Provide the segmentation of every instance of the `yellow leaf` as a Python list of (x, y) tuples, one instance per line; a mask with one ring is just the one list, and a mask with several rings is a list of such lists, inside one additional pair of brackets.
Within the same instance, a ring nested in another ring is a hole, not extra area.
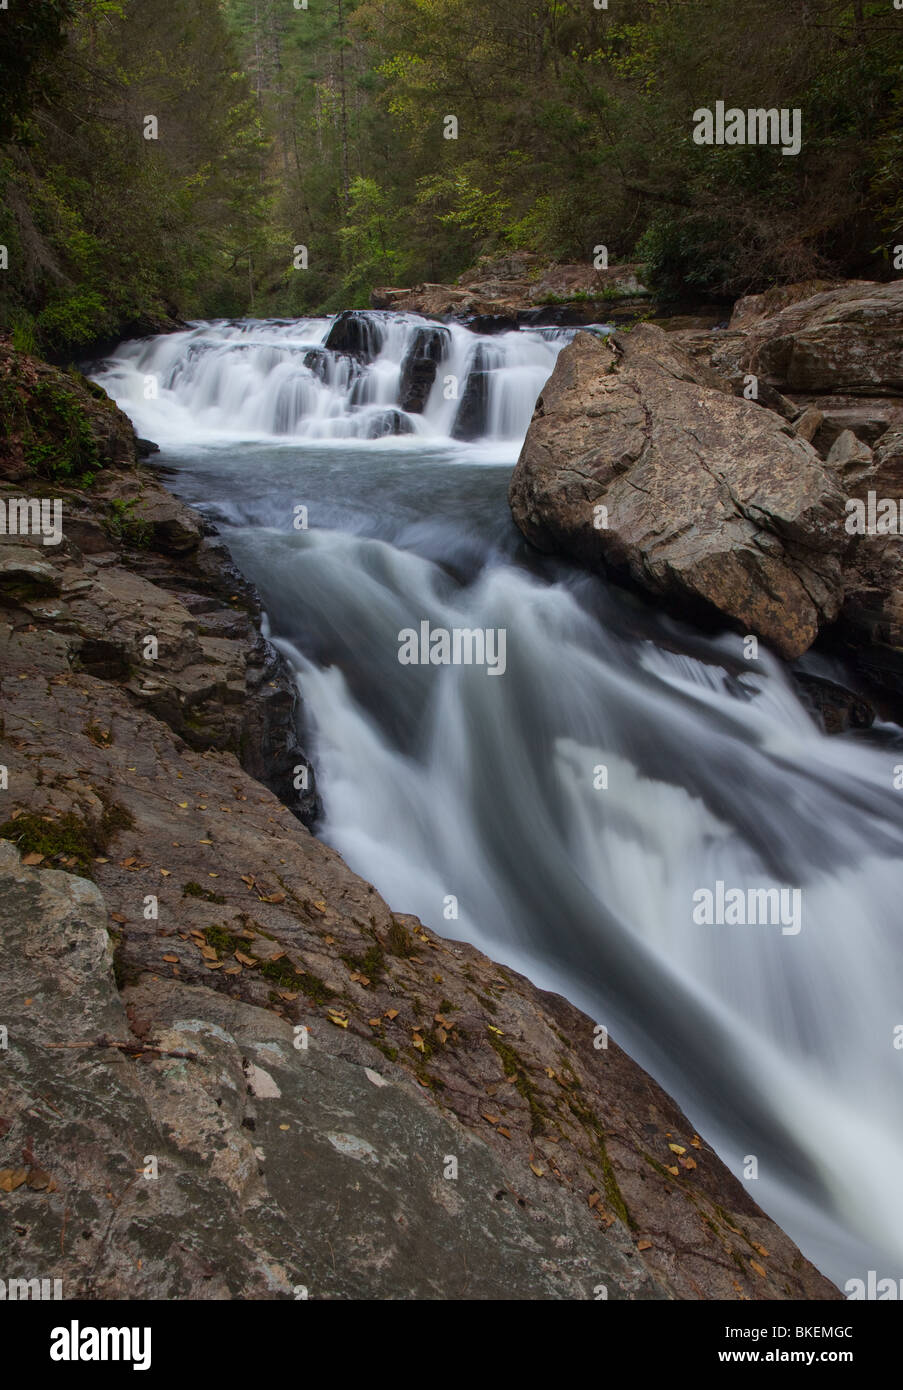
[(762, 1278), (766, 1278), (766, 1270), (760, 1264), (755, 1261), (751, 1260), (750, 1264), (753, 1270)]
[(398, 1016), (399, 1012), (397, 1009), (392, 1008), (385, 1012), (385, 1017), (389, 1019), (390, 1021), (395, 1019)]
[(183, 803), (177, 803), (179, 808), (182, 809), (187, 809), (189, 803), (185, 802), (181, 802)]
[(0, 1170), (0, 1191), (9, 1193), (15, 1190), (26, 1182), (28, 1170), (24, 1168), (14, 1169), (9, 1168)]
[(530, 1165), (532, 1172), (538, 1177), (542, 1177), (544, 1174), (544, 1169), (531, 1161)]
[(675, 1176), (679, 1176), (679, 1168), (676, 1166), (669, 1166), (665, 1165), (666, 1171)]
[(674, 1143), (670, 1143), (668, 1147), (674, 1153), (678, 1155), (682, 1155), (686, 1153), (686, 1149), (684, 1147)]
[(500, 1029), (492, 1025), (487, 1025), (489, 1031), (495, 1034), (501, 1036), (505, 1036)]

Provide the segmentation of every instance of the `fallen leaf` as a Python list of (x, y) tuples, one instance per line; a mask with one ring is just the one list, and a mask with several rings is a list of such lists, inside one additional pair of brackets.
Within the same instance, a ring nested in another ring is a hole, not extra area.
[(750, 1261), (751, 1268), (763, 1279), (767, 1277), (765, 1268), (755, 1261), (751, 1260)]
[(696, 1161), (692, 1157), (688, 1157), (680, 1160), (683, 1167), (687, 1170), (691, 1170), (696, 1169), (697, 1165)]
[(25, 1183), (28, 1175), (28, 1170), (24, 1168), (14, 1169), (8, 1168), (0, 1170), (0, 1191), (8, 1193), (13, 1191)]
[(26, 1184), (30, 1190), (51, 1192), (57, 1190), (57, 1184), (48, 1172), (37, 1166), (33, 1166), (28, 1172), (26, 1179)]
[(327, 906), (326, 901), (321, 899), (314, 902), (312, 905), (316, 911), (322, 914), (325, 914)]
[(637, 1251), (643, 1251), (652, 1248), (653, 1243), (649, 1240), (642, 1240), (637, 1243)]
[(240, 962), (243, 965), (253, 967), (258, 963), (255, 959), (237, 950), (233, 953), (236, 960)]
[(444, 1027), (439, 1026), (436, 1030), (436, 1035), (440, 1043), (444, 1045), (447, 1040), (448, 1034)]
[(290, 1129), (290, 1125), (286, 1124), (282, 1124), (279, 1126), (279, 1130), (286, 1131)]
[(668, 1147), (674, 1153), (678, 1155), (682, 1155), (686, 1153), (686, 1148), (674, 1143), (670, 1143)]
[(679, 1176), (679, 1168), (676, 1166), (671, 1166), (665, 1165), (666, 1171), (675, 1177)]
[(181, 802), (183, 803), (177, 803), (178, 807), (181, 809), (187, 809), (189, 803), (185, 802)]
[(223, 968), (224, 963), (220, 961), (214, 962), (207, 961), (205, 962), (207, 970), (218, 970)]
[(390, 1009), (385, 1012), (385, 1017), (389, 1019), (390, 1021), (395, 1019), (398, 1016), (399, 1012), (397, 1009)]
[(381, 1019), (377, 1018), (372, 1018), (368, 1020), (368, 1025), (375, 1028), (381, 1026)]
[(485, 1112), (481, 1112), (482, 1118), (492, 1125), (498, 1125), (500, 1117), (489, 1114)]
[(45, 855), (34, 852), (31, 852), (22, 857), (22, 861), (23, 865), (32, 866), (40, 864), (44, 860)]
[(595, 1190), (588, 1195), (588, 1205), (592, 1208), (596, 1206), (600, 1203), (601, 1199), (599, 1192)]
[(499, 1036), (505, 1036), (500, 1029), (492, 1025), (488, 1025), (488, 1031), (489, 1031)]
[(113, 921), (120, 924), (125, 924), (127, 920), (126, 916), (120, 913), (114, 913), (116, 912), (110, 914), (112, 922)]
[(542, 1177), (545, 1170), (536, 1164), (531, 1161), (530, 1165), (532, 1172), (538, 1177)]
[(510, 1140), (511, 1139), (511, 1135), (510, 1131), (506, 1128), (499, 1126), (497, 1132), (502, 1135), (506, 1138)]
[(168, 963), (175, 964), (179, 963), (179, 957), (175, 955), (164, 955), (163, 960)]
[(691, 1140), (691, 1144), (693, 1147), (700, 1148), (702, 1147), (702, 1143), (698, 1135), (694, 1135)]
[(753, 1249), (755, 1249), (759, 1255), (766, 1258), (769, 1256), (769, 1252), (762, 1245), (752, 1242)]

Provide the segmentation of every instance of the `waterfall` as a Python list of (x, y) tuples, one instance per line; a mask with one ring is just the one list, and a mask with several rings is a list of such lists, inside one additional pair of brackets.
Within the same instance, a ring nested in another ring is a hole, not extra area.
[[(740, 638), (705, 636), (646, 609), (600, 579), (531, 554), (511, 524), (504, 493), (535, 400), (569, 333), (545, 329), (484, 336), (411, 316), (356, 314), (329, 320), (211, 325), (123, 346), (95, 375), (145, 434), (161, 443), (178, 492), (213, 518), (264, 599), (270, 632), (299, 675), (325, 809), (321, 834), (400, 911), (414, 912), (440, 933), (466, 939), (576, 1001), (667, 1088), (762, 1205), (833, 1278), (903, 1277), (903, 1118), (896, 1030), (903, 1022), (899, 908), (903, 886), (903, 808), (893, 769), (903, 762), (903, 730), (884, 723), (865, 734), (825, 737), (802, 702), (786, 666), (765, 651), (745, 662)], [(398, 633), (426, 621), (436, 628), (505, 630), (508, 665), (497, 680), (477, 665), (401, 665)], [(720, 883), (743, 893), (799, 891), (803, 909), (798, 933), (776, 924), (707, 925), (694, 919), (695, 895)], [(309, 512), (308, 528), (292, 522), (299, 501)]]
[(459, 324), (433, 325), (418, 316), (360, 312), (331, 319), (198, 323), (183, 332), (124, 345), (101, 373), (114, 398), (126, 403), (141, 432), (161, 443), (221, 440), (372, 440), (405, 434), (435, 441), (453, 437), (518, 442), (524, 437), (535, 400), (572, 330), (511, 331), (497, 336), (475, 335)]

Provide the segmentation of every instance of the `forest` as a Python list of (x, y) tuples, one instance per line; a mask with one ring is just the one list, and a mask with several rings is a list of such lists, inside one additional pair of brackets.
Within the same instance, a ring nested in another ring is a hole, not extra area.
[[(12, 0), (0, 14), (0, 319), (16, 347), (59, 357), (185, 317), (303, 314), (366, 306), (373, 286), (453, 280), (482, 255), (525, 249), (551, 261), (587, 261), (602, 242), (614, 260), (638, 260), (663, 301), (689, 295), (721, 302), (780, 282), (831, 276), (887, 277), (903, 226), (903, 12), (890, 0), (806, 0), (784, 7), (763, 0), (335, 0), (40, 0)], [(693, 140), (693, 113), (720, 100), (739, 108), (799, 109), (802, 148), (790, 159), (769, 145), (701, 146)]]

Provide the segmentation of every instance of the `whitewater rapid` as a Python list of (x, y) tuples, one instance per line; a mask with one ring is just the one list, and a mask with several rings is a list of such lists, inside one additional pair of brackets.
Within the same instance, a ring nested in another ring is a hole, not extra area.
[[(536, 398), (570, 334), (557, 329), (480, 337), (457, 325), (449, 329), (422, 411), (400, 410), (405, 366), (425, 320), (375, 315), (369, 360), (326, 349), (331, 321), (213, 324), (123, 347), (94, 374), (145, 435), (161, 444), (174, 489), (218, 523), (237, 561), (263, 594), (270, 634), (297, 670), (324, 807), (321, 835), (399, 911), (415, 913), (437, 931), (468, 940), (577, 1002), (663, 1083), (762, 1205), (834, 1280), (903, 1275), (903, 1119), (895, 1028), (903, 1022), (899, 905), (903, 887), (903, 809), (893, 769), (903, 761), (903, 732), (894, 726), (828, 739), (805, 708), (786, 668), (766, 651), (747, 662), (740, 638), (704, 636), (662, 618), (595, 578), (532, 554), (513, 529), (505, 489)], [(507, 669), (495, 680), (478, 666), (405, 666), (398, 661), (398, 632), (427, 620), (436, 628), (505, 629)], [(797, 935), (773, 925), (704, 925), (693, 919), (694, 894), (719, 882), (744, 890), (798, 888), (803, 908)], [(472, 371), (483, 377), (475, 402), (480, 436), (468, 442), (452, 436)]]

